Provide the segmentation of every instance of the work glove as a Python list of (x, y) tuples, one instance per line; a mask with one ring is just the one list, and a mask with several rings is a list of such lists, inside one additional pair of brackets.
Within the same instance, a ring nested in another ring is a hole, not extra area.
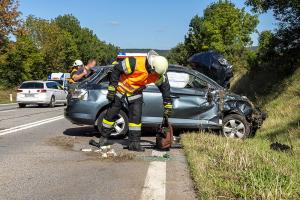
[(111, 86), (108, 86), (107, 100), (108, 99), (110, 101), (114, 101), (116, 94), (116, 88), (115, 87), (110, 85)]
[(164, 117), (168, 117), (167, 118), (171, 116), (173, 108), (172, 101), (170, 100), (168, 100), (164, 102)]

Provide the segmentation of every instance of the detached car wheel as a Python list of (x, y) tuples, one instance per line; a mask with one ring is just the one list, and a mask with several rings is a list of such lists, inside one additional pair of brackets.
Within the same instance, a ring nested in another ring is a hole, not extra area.
[(237, 138), (242, 139), (247, 138), (250, 134), (250, 128), (249, 124), (243, 116), (236, 114), (229, 114), (231, 115), (227, 115), (223, 120), (223, 129), (222, 131), (225, 137), (233, 138)]
[[(127, 134), (128, 130), (128, 118), (125, 112), (121, 110), (119, 114), (118, 115), (115, 120), (114, 129), (112, 133), (111, 132), (111, 137), (114, 138), (125, 138)], [(97, 131), (101, 131), (102, 121), (107, 110), (102, 111), (96, 120), (95, 124), (95, 128)]]

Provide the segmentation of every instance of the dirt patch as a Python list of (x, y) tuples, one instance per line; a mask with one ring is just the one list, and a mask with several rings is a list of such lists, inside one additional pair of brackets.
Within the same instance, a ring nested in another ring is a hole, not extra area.
[(85, 154), (96, 159), (98, 159), (102, 161), (110, 161), (119, 162), (133, 160), (135, 159), (136, 155), (132, 153), (128, 153), (124, 152), (119, 153), (118, 152), (116, 156), (112, 156), (106, 157), (107, 158), (102, 157), (102, 154), (97, 152), (86, 152)]
[(76, 137), (75, 136), (73, 137), (59, 136), (55, 136), (57, 137), (50, 138), (47, 142), (49, 145), (58, 146), (64, 149), (72, 150), (74, 146), (74, 144), (78, 143), (78, 141), (76, 141)]

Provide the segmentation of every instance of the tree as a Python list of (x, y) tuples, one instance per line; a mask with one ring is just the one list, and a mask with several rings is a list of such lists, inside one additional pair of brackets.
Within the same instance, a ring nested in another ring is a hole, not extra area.
[(42, 54), (35, 46), (28, 36), (24, 35), (21, 36), (19, 35), (14, 45), (7, 54), (7, 63), (0, 69), (0, 73), (1, 77), (0, 79), (2, 84), (0, 85), (10, 86), (14, 86), (20, 84), (24, 80), (28, 80), (35, 79), (33, 80), (41, 79), (45, 78), (44, 59)]
[(192, 18), (189, 27), (189, 31), (185, 37), (184, 46), (180, 46), (180, 49), (185, 49), (187, 57), (180, 61), (183, 62), (191, 55), (210, 49), (215, 50), (223, 54), (232, 62), (236, 65), (241, 66), (246, 65), (246, 63), (241, 61), (246, 59), (248, 48), (252, 45), (251, 35), (255, 30), (258, 23), (258, 19), (257, 16), (251, 15), (243, 9), (236, 8), (235, 5), (226, 0), (213, 3), (205, 9), (203, 17), (196, 16)]
[(168, 57), (167, 57), (170, 63), (175, 64), (186, 65), (187, 63), (187, 61), (188, 53), (184, 44), (183, 43), (179, 43), (177, 46), (171, 49), (169, 54)]
[(18, 17), (19, 17), (20, 13), (18, 10), (18, 1), (16, 0), (1, 0), (0, 3), (0, 47), (4, 44), (7, 39), (8, 35), (15, 32), (16, 31), (20, 21)]
[(263, 0), (247, 0), (245, 4), (252, 6), (254, 11), (260, 13), (265, 12), (272, 9), (275, 17), (279, 22), (279, 26), (275, 35), (277, 41), (276, 47), (278, 51), (285, 52), (290, 52), (291, 49), (294, 52), (299, 52), (300, 46), (300, 0), (267, 0), (269, 1)]
[(84, 61), (82, 62), (87, 62), (88, 60), (92, 58), (96, 58), (99, 62), (103, 64), (107, 64), (117, 52), (117, 48), (111, 44), (107, 44), (99, 39), (93, 32), (93, 31), (87, 28), (83, 28), (80, 26), (80, 22), (72, 15), (62, 15), (64, 16), (59, 16), (53, 20), (60, 28), (70, 33), (76, 43), (80, 55), (80, 59)]
[(35, 18), (31, 16), (27, 18), (25, 25), (31, 39), (38, 49), (43, 53), (45, 61), (45, 68), (48, 73), (55, 71), (67, 71), (74, 61), (79, 58), (79, 55), (76, 43), (70, 33), (58, 27), (56, 23), (41, 19)]

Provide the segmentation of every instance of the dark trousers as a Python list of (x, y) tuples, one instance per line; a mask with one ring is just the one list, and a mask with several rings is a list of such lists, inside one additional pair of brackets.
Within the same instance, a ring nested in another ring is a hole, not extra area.
[[(129, 142), (138, 142), (140, 141), (141, 133), (141, 125), (142, 107), (143, 101), (142, 97), (138, 99), (133, 100), (135, 101), (128, 102), (129, 114), (128, 112), (129, 122), (129, 134), (128, 136)], [(101, 135), (104, 137), (109, 137), (109, 136), (113, 130), (114, 123), (122, 107), (123, 103), (122, 99), (120, 97), (116, 96), (115, 100), (113, 101), (108, 109), (106, 114), (103, 119), (102, 124)]]

